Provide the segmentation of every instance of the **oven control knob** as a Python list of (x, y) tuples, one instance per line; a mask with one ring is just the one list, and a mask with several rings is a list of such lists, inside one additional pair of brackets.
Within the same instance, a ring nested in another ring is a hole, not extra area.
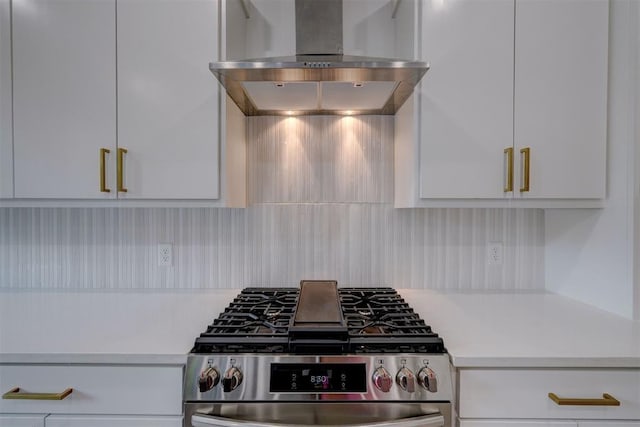
[(375, 387), (383, 392), (389, 392), (391, 388), (392, 384), (392, 379), (388, 371), (384, 367), (380, 367), (375, 370), (373, 376), (373, 380)]
[(201, 373), (198, 381), (199, 387), (199, 391), (203, 393), (208, 391), (218, 384), (220, 377), (218, 371), (212, 367), (210, 367)]
[(396, 376), (396, 381), (401, 388), (409, 393), (413, 393), (415, 390), (415, 377), (413, 373), (410, 369), (404, 367), (399, 370)]
[(226, 372), (222, 380), (223, 390), (225, 392), (230, 392), (234, 390), (242, 383), (243, 377), (242, 373), (239, 369), (235, 367), (230, 367)]
[(423, 367), (418, 373), (418, 383), (427, 390), (433, 393), (437, 392), (437, 378), (435, 372), (431, 368), (427, 367)]

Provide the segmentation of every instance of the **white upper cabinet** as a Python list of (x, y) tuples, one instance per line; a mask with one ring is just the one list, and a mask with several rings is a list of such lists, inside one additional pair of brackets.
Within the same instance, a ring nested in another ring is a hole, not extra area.
[(208, 68), (208, 62), (218, 61), (218, 0), (159, 1), (155, 0), (119, 0), (117, 12), (118, 99), (118, 147), (126, 149), (124, 164), (124, 186), (128, 192), (120, 192), (118, 198), (151, 199), (218, 199), (220, 195), (219, 169), (220, 125), (220, 86)]
[(602, 0), (440, 0), (422, 2), (421, 38), (422, 42), (421, 59), (430, 63), (430, 69), (423, 79), (420, 88), (396, 115), (396, 207), (431, 206), (516, 206), (559, 207), (598, 206), (605, 194), (606, 172), (607, 76), (608, 48), (608, 0)]
[(420, 198), (502, 198), (504, 184), (503, 149), (513, 146), (513, 70), (514, 52), (513, 1), (497, 0), (474, 1), (449, 0), (440, 2), (423, 2), (422, 37), (422, 59), (430, 63), (430, 69), (423, 79), (420, 100), (420, 148)]
[[(13, 94), (15, 198), (113, 198), (116, 192), (100, 192), (100, 149), (108, 149), (111, 153), (105, 157), (115, 156), (116, 132), (115, 0), (14, 0), (12, 4), (13, 24)], [(114, 174), (107, 174), (105, 186), (114, 188)]]
[[(219, 59), (220, 33), (219, 0), (13, 0), (13, 99), (15, 199), (71, 199), (94, 200), (105, 199), (164, 200), (191, 200), (213, 206), (246, 207), (245, 127), (242, 115), (221, 96), (220, 85), (209, 70), (208, 63)], [(3, 126), (0, 150), (0, 194), (7, 194), (4, 176), (12, 174), (5, 169), (8, 131)], [(6, 87), (5, 61), (2, 61), (0, 87), (3, 125), (6, 120)], [(6, 26), (2, 24), (1, 53), (6, 57), (4, 33)], [(9, 0), (0, 0), (3, 12), (8, 8)], [(15, 200), (16, 204), (37, 202)]]
[(11, 33), (10, 0), (0, 0), (0, 198), (13, 197), (13, 158), (12, 147), (13, 143), (12, 128), (12, 92), (11, 61)]
[[(577, 1), (573, 0), (516, 0), (515, 47), (515, 147), (517, 155), (522, 148), (530, 147), (530, 183), (528, 192), (515, 191), (516, 197), (543, 198), (603, 198), (605, 194), (607, 119), (608, 29), (608, 0)], [(521, 181), (524, 170), (516, 180)]]

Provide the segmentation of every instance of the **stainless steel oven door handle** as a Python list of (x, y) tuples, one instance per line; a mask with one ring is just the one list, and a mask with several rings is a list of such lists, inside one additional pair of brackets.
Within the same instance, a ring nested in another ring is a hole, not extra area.
[[(263, 423), (252, 421), (238, 420), (222, 417), (206, 415), (192, 415), (190, 424), (194, 427), (300, 427), (299, 424)], [(375, 423), (342, 425), (342, 427), (445, 427), (445, 418), (441, 415), (428, 415), (426, 416), (415, 417), (379, 422)]]

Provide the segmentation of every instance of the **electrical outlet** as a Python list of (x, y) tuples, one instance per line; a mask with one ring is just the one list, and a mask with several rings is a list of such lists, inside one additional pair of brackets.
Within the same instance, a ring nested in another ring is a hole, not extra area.
[(158, 244), (158, 266), (172, 266), (172, 245), (167, 243), (168, 244)]
[(503, 261), (503, 242), (489, 242), (487, 246), (487, 259), (489, 265), (502, 265)]

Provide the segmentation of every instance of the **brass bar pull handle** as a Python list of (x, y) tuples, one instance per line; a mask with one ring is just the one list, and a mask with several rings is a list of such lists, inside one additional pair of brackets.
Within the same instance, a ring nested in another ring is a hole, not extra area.
[(20, 392), (20, 388), (16, 387), (5, 393), (2, 396), (3, 399), (11, 399), (34, 400), (62, 400), (71, 394), (73, 390), (72, 388), (68, 388), (63, 391), (59, 393), (36, 393)]
[(609, 394), (603, 393), (603, 398), (562, 398), (553, 393), (549, 393), (548, 397), (552, 400), (558, 405), (568, 405), (591, 406), (620, 406), (620, 402), (615, 398)]
[(504, 152), (507, 156), (507, 168), (506, 185), (504, 188), (504, 192), (513, 192), (513, 164), (514, 160), (513, 151), (513, 147), (504, 148)]
[(100, 151), (100, 192), (108, 192), (112, 191), (106, 187), (106, 162), (105, 157), (106, 159), (106, 154), (110, 153), (110, 149), (101, 148)]
[(530, 191), (530, 148), (528, 147), (520, 150), (521, 155), (523, 160), (523, 184), (521, 188), (520, 187), (520, 192), (526, 192)]
[(123, 182), (124, 181), (123, 174), (123, 170), (124, 154), (128, 152), (125, 148), (118, 148), (117, 165), (117, 192), (128, 192), (127, 188), (124, 187)]

